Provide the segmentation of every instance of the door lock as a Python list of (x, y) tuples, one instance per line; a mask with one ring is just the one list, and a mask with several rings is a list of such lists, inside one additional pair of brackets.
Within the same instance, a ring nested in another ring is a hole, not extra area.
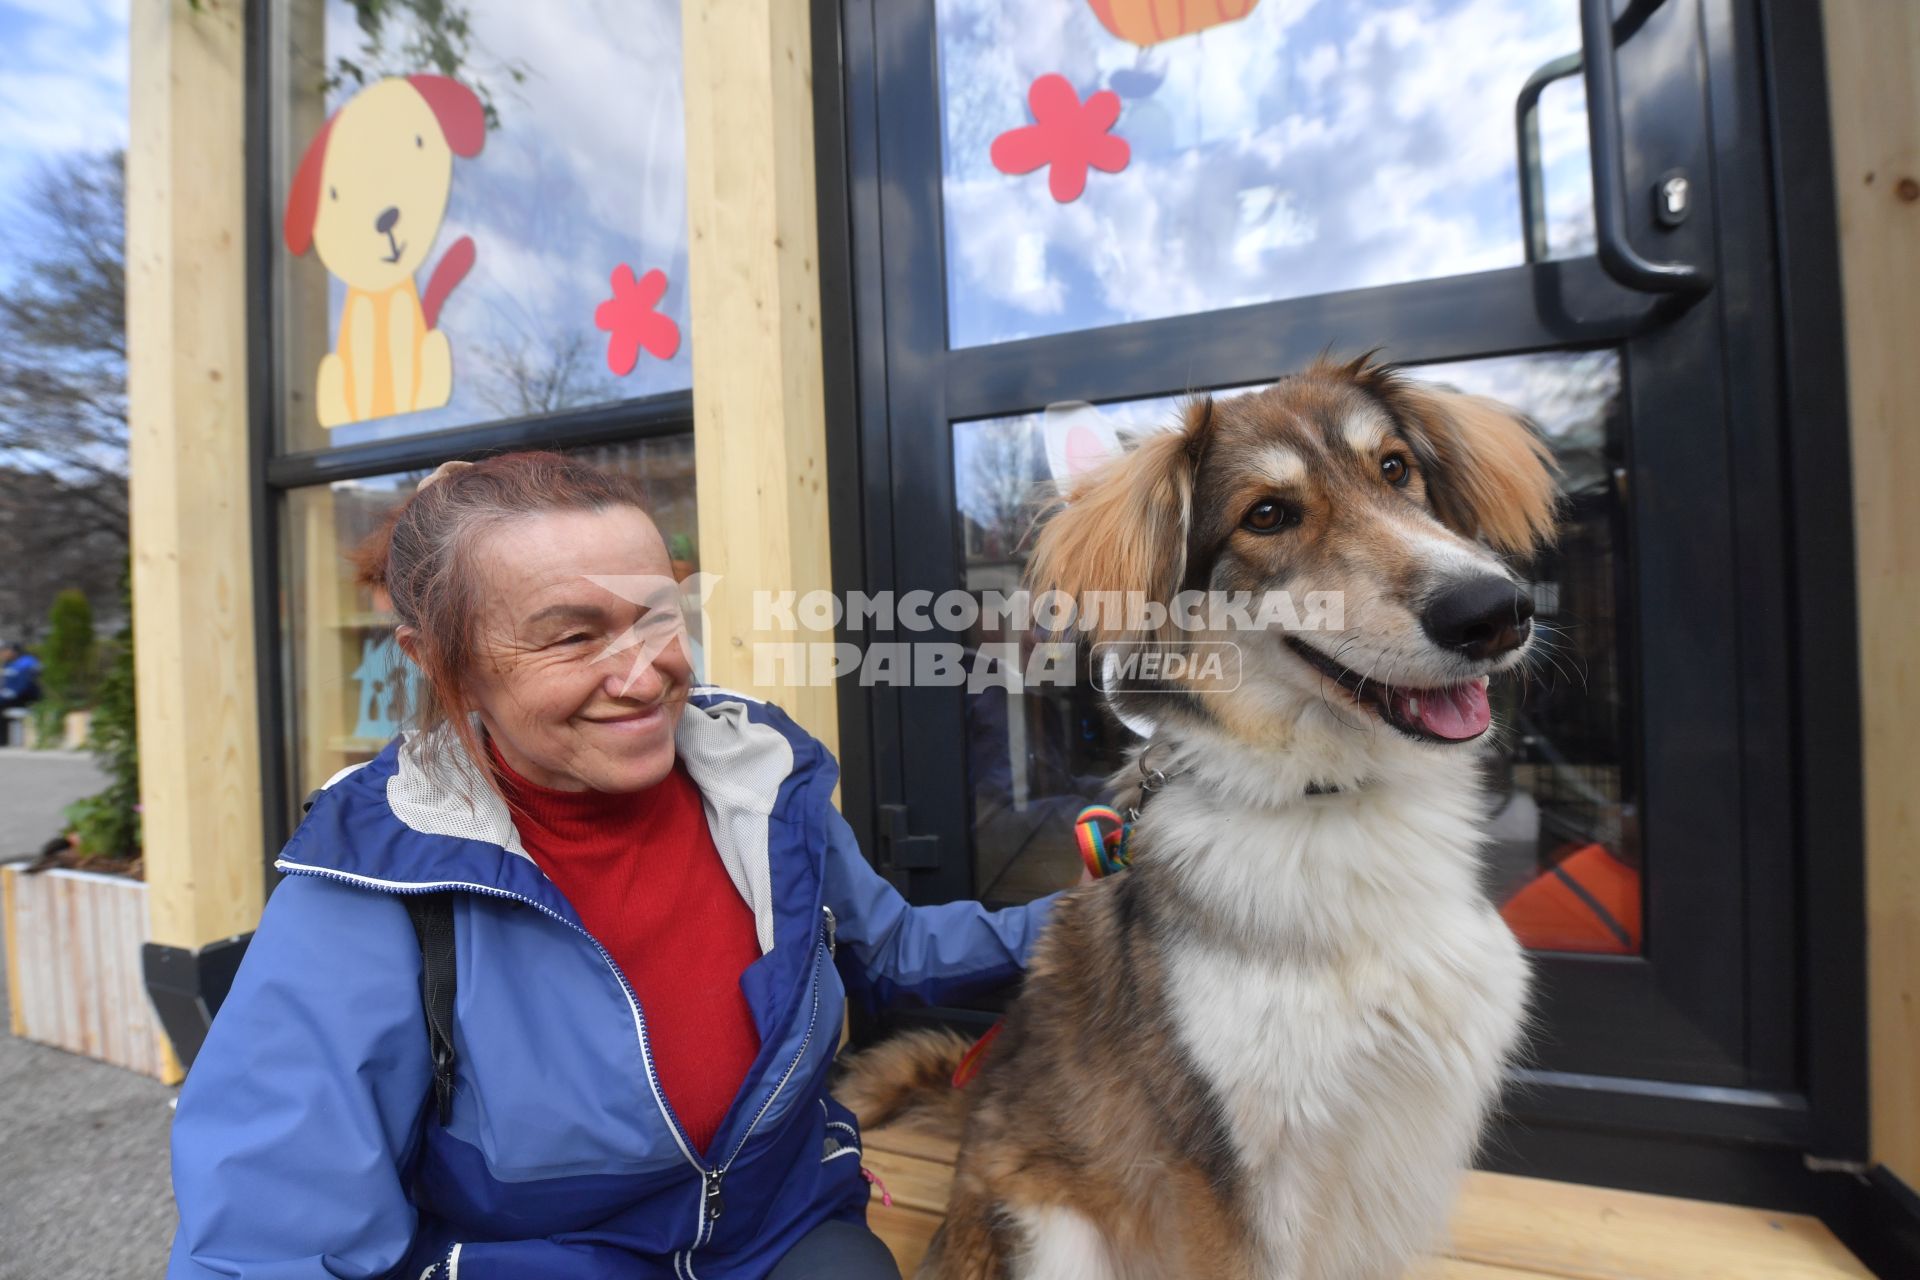
[(1655, 186), (1653, 193), (1655, 221), (1661, 226), (1670, 229), (1680, 226), (1690, 214), (1693, 202), (1690, 180), (1684, 170), (1674, 169), (1664, 174)]

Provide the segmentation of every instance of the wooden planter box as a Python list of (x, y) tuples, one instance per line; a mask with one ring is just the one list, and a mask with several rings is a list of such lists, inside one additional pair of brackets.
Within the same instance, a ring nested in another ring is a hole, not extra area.
[(149, 936), (148, 886), (143, 882), (113, 875), (60, 869), (28, 875), (19, 863), (0, 866), (0, 901), (4, 902), (7, 982), (12, 1034), (170, 1082), (181, 1075), (146, 994), (141, 951)]

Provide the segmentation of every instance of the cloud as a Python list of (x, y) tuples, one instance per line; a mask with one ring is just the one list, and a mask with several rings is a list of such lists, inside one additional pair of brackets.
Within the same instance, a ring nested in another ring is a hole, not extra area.
[[(331, 438), (338, 443), (385, 438), (498, 417), (481, 393), (488, 373), (477, 365), (489, 350), (518, 349), (556, 360), (583, 339), (592, 358), (573, 385), (592, 403), (685, 388), (691, 381), (688, 299), (684, 124), (678, 0), (590, 0), (566, 5), (478, 5), (473, 14), (474, 78), (484, 82), (500, 119), (479, 156), (458, 161), (439, 252), (462, 233), (474, 237), (477, 265), (448, 301), (444, 323), (455, 347), (455, 397), (445, 409), (336, 429)], [(630, 376), (616, 379), (605, 367), (606, 335), (594, 327), (594, 307), (610, 293), (609, 274), (623, 262), (640, 274), (657, 267), (671, 282), (659, 309), (680, 324), (685, 340), (671, 362), (645, 358)], [(328, 0), (325, 28), (326, 60), (358, 56), (363, 41), (349, 4)], [(288, 140), (295, 158), (304, 138)], [(516, 84), (507, 68), (525, 72)]]
[[(946, 0), (940, 14), (947, 247), (954, 342), (966, 345), (1512, 265), (1522, 260), (1512, 109), (1520, 85), (1538, 65), (1579, 46), (1575, 15), (1516, 0), (1416, 0), (1367, 10), (1323, 0), (1265, 0), (1247, 20), (1140, 51), (1106, 33), (1083, 4), (1032, 7), (999, 0)], [(1026, 88), (1041, 72), (1060, 71), (1085, 95), (1123, 69), (1159, 83), (1153, 93), (1126, 99), (1116, 132), (1133, 143), (1133, 162), (1119, 175), (1096, 174), (1078, 202), (1054, 204), (1040, 175), (1015, 179), (994, 171), (986, 157), (994, 135), (1027, 122)], [(1583, 106), (1577, 82), (1550, 92), (1541, 114), (1549, 216), (1559, 253), (1590, 243)], [(1023, 250), (1021, 271), (1008, 273), (1005, 247), (1039, 236), (1045, 247), (1044, 270)]]
[[(41, 169), (73, 154), (123, 147), (127, 136), (127, 4), (82, 0), (5, 0), (0, 3), (0, 193), (22, 192)], [(0, 198), (0, 278), (6, 274), (9, 237), (3, 226), (20, 212), (11, 202)]]

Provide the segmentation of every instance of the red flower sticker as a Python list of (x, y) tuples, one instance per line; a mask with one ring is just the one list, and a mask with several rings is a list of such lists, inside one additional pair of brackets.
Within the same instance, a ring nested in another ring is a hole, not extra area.
[(679, 325), (654, 309), (669, 287), (665, 272), (655, 268), (636, 281), (632, 268), (622, 263), (611, 275), (612, 297), (601, 302), (595, 310), (595, 326), (610, 334), (607, 360), (610, 370), (619, 377), (630, 373), (636, 365), (641, 347), (660, 360), (669, 360), (677, 353), (680, 342)]
[(1033, 81), (1027, 98), (1035, 123), (1000, 134), (991, 144), (990, 159), (996, 169), (1010, 175), (1023, 175), (1049, 165), (1049, 191), (1060, 204), (1074, 201), (1084, 192), (1089, 167), (1109, 173), (1121, 172), (1130, 160), (1130, 144), (1109, 132), (1117, 120), (1122, 102), (1112, 90), (1099, 90), (1082, 102), (1069, 80), (1052, 72)]

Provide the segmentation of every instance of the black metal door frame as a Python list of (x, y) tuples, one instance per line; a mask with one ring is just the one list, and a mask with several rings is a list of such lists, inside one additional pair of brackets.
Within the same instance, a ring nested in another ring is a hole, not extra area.
[[(1562, 1040), (1543, 1068), (1522, 1073), (1509, 1102), (1517, 1123), (1490, 1152), (1495, 1164), (1594, 1180), (1776, 1202), (1809, 1197), (1799, 1152), (1859, 1158), (1864, 1140), (1859, 882), (1856, 703), (1849, 525), (1820, 517), (1846, 508), (1845, 406), (1814, 388), (1841, 386), (1819, 20), (1726, 0), (1675, 0), (1624, 48), (1628, 191), (1650, 188), (1652, 138), (1669, 164), (1677, 144), (1703, 196), (1688, 229), (1657, 239), (1644, 214), (1631, 233), (1666, 256), (1704, 259), (1719, 284), (1692, 309), (1623, 291), (1592, 257), (981, 347), (947, 351), (933, 0), (829, 0), (816, 5), (823, 241), (837, 580), (844, 586), (944, 589), (958, 581), (950, 535), (926, 536), (927, 512), (952, 513), (948, 423), (1074, 399), (1113, 400), (1269, 379), (1344, 338), (1413, 363), (1569, 347), (1620, 346), (1630, 429), (1635, 611), (1642, 619), (1641, 773), (1652, 866), (1647, 959), (1544, 960), (1543, 1009)], [(841, 703), (849, 817), (872, 849), (879, 806), (909, 804), (914, 831), (947, 842), (937, 868), (912, 874), (912, 897), (935, 901), (968, 894), (967, 809), (952, 755), (917, 744), (964, 741), (959, 699), (847, 685)], [(1645, 67), (1679, 47), (1698, 77), (1652, 86)], [(1809, 876), (1814, 847), (1847, 866)], [(1727, 917), (1699, 919), (1699, 905), (1719, 901)]]

